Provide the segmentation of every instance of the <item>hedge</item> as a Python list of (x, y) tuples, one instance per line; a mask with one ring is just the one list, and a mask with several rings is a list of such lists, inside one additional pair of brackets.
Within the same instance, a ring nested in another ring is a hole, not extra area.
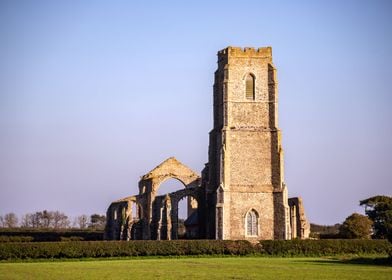
[(0, 260), (11, 259), (28, 259), (51, 258), (78, 258), (113, 257), (142, 256), (170, 256), (193, 255), (246, 255), (254, 253), (254, 246), (247, 241), (230, 241), (208, 240), (177, 240), (175, 241), (95, 241), (51, 242), (29, 243), (4, 243), (0, 244)]
[(325, 239), (321, 240), (270, 240), (260, 241), (261, 246), (264, 254), (274, 256), (326, 256), (350, 254), (364, 255), (367, 254), (387, 254), (391, 252), (392, 248), (392, 244), (385, 240), (366, 240), (334, 239), (328, 240)]
[(7, 242), (31, 242), (35, 239), (33, 237), (29, 236), (1, 236), (0, 234), (0, 243)]
[(45, 242), (54, 241), (52, 242), (61, 241), (92, 241), (103, 240), (103, 231), (99, 230), (76, 230), (72, 229), (66, 230), (42, 229), (0, 229), (0, 242), (11, 242), (18, 241), (18, 236), (25, 239), (29, 236), (30, 241), (37, 242)]
[(0, 260), (15, 259), (38, 259), (77, 258), (148, 256), (172, 256), (195, 255), (248, 255), (255, 254), (267, 256), (327, 256), (351, 254), (362, 255), (370, 254), (387, 255), (391, 250), (392, 245), (387, 240), (291, 240), (283, 241), (279, 240), (269, 241), (261, 241), (257, 244), (253, 244), (247, 241), (211, 240), (186, 240), (164, 241), (143, 241), (75, 241), (53, 242), (18, 242), (0, 243)]

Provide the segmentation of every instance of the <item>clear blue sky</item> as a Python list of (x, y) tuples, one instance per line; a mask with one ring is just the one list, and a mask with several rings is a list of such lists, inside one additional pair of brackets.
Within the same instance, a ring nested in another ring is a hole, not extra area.
[(354, 211), (363, 211), (358, 206), (359, 200), (378, 194), (392, 195), (392, 1), (134, 1), (29, 1), (1, 0), (0, 5), (0, 215), (11, 211), (21, 214), (45, 209), (62, 211), (72, 216), (81, 214), (104, 213), (110, 201), (136, 193), (139, 177), (168, 157), (174, 156), (199, 173), (207, 161), (208, 133), (212, 127), (212, 95), (213, 73), (216, 68), (216, 52), (227, 46), (272, 46), (275, 64), (278, 69), (280, 126), (283, 132), (286, 178), (290, 196), (302, 195), (310, 222), (329, 224), (340, 222)]

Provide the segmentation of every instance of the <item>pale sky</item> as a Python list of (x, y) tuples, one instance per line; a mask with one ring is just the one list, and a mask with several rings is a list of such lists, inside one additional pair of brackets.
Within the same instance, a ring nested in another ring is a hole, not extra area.
[(0, 215), (10, 212), (21, 214), (43, 210), (60, 210), (71, 216), (105, 212), (111, 201), (136, 193), (139, 178), (171, 155), (199, 173), (208, 159), (208, 133), (212, 127), (212, 89), (217, 51), (228, 46), (255, 47), (272, 46), (279, 84), (279, 119), (285, 153), (285, 176), (290, 196), (301, 196), (304, 200), (306, 214), (312, 223), (331, 224), (341, 222), (354, 211), (364, 211), (358, 206), (359, 200), (378, 194), (392, 195), (392, 89), (392, 1), (116, 1), (33, 1), (1, 0), (0, 5)]

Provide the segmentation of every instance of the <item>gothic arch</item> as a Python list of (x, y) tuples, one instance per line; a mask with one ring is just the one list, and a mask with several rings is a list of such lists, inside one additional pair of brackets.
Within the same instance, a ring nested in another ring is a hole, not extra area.
[(200, 177), (199, 175), (188, 167), (183, 164), (173, 157), (171, 157), (163, 162), (155, 168), (141, 178), (141, 181), (139, 182), (139, 186), (143, 186), (143, 191), (146, 192), (156, 194), (161, 184), (165, 181), (169, 179), (175, 179), (181, 182), (184, 186), (186, 188), (199, 185)]
[[(179, 212), (178, 214), (179, 206), (179, 202), (183, 199), (190, 199), (188, 198), (194, 199), (197, 203), (197, 207), (193, 208), (192, 213), (196, 212), (196, 216), (198, 221), (200, 218), (199, 212), (202, 202), (203, 192), (202, 188), (196, 187), (189, 187), (175, 192), (169, 193), (172, 208), (171, 209), (171, 239), (178, 239), (178, 228)], [(188, 218), (192, 215), (189, 212), (190, 208), (188, 203)]]
[(246, 99), (251, 100), (255, 100), (255, 86), (256, 76), (252, 73), (248, 72), (250, 73), (245, 74), (244, 78), (245, 84), (245, 95)]
[(250, 237), (259, 235), (259, 223), (260, 225), (259, 218), (259, 213), (253, 208), (252, 208), (246, 212), (245, 217), (244, 230), (245, 228), (245, 236), (249, 236)]

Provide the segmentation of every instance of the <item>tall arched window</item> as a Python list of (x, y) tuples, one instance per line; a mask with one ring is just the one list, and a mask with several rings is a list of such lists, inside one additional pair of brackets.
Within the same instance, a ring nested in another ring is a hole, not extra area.
[(258, 215), (256, 211), (254, 210), (252, 210), (248, 212), (246, 216), (246, 235), (251, 236), (257, 236), (258, 234)]
[(255, 98), (255, 78), (252, 74), (248, 74), (246, 77), (246, 90), (245, 88), (246, 97), (247, 99), (254, 100)]
[(117, 220), (118, 213), (116, 212), (119, 210), (115, 209), (113, 213), (113, 219), (116, 220)]

